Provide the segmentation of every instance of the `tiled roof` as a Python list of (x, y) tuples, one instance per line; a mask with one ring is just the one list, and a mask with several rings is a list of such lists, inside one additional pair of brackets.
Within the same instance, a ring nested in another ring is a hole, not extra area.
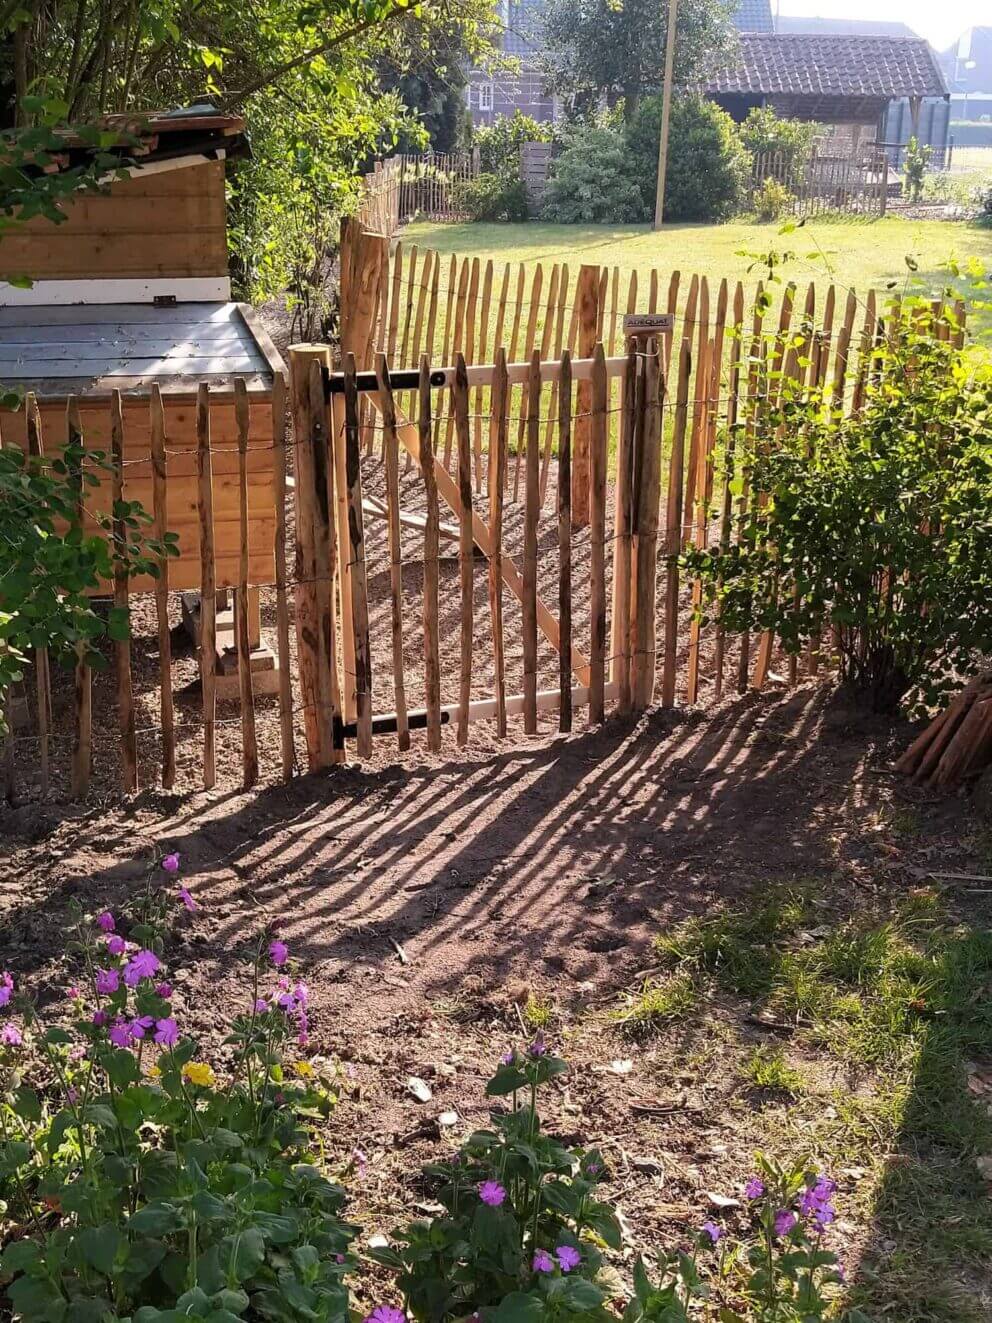
[(924, 39), (902, 37), (777, 34), (741, 32), (739, 36), (739, 56), (732, 67), (716, 77), (707, 88), (710, 93), (781, 94), (796, 96), (870, 97), (945, 96), (948, 90), (932, 49)]
[(772, 32), (774, 28), (772, 17), (771, 0), (739, 0), (736, 9), (732, 17), (735, 27), (741, 32)]

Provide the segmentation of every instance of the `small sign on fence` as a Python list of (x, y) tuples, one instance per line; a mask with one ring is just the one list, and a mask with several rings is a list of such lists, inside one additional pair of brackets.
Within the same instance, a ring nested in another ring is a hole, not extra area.
[(648, 314), (625, 314), (623, 320), (623, 327), (624, 335), (628, 337), (656, 335), (673, 332), (675, 320), (672, 313), (650, 313)]

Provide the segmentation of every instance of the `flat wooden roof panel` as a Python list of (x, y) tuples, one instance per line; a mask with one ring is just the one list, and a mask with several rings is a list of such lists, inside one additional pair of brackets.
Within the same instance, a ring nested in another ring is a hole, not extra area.
[(155, 382), (164, 390), (188, 388), (202, 379), (212, 385), (228, 385), (236, 376), (248, 378), (256, 390), (271, 384), (273, 366), (235, 303), (202, 303), (155, 308), (149, 305), (86, 305), (0, 308), (0, 379), (21, 384), (45, 395), (86, 394), (118, 388), (134, 390)]

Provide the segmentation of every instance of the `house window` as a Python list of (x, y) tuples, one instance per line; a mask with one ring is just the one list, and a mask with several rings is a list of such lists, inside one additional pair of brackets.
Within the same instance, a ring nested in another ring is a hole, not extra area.
[(480, 83), (478, 89), (478, 105), (480, 111), (492, 111), (493, 107), (493, 85), (490, 81), (486, 83)]

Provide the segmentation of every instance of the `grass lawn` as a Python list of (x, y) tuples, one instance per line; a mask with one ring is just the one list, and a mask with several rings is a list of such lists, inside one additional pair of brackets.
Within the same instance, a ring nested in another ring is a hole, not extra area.
[(684, 276), (696, 273), (717, 284), (724, 277), (752, 284), (762, 275), (758, 254), (788, 251), (795, 255), (785, 269), (788, 279), (835, 283), (862, 293), (870, 288), (883, 289), (893, 280), (902, 285), (911, 277), (906, 261), (908, 255), (917, 264), (917, 279), (933, 290), (947, 283), (943, 263), (978, 257), (987, 268), (992, 265), (992, 230), (964, 222), (914, 221), (893, 217), (875, 221), (816, 220), (784, 236), (778, 225), (737, 222), (719, 225), (672, 225), (657, 234), (643, 226), (574, 226), (537, 223), (509, 224), (459, 224), (413, 223), (402, 231), (402, 242), (434, 248), (444, 254), (491, 256), (497, 265), (515, 262), (568, 262), (574, 269), (584, 262), (619, 267), (622, 273), (656, 267), (665, 274), (678, 267)]

